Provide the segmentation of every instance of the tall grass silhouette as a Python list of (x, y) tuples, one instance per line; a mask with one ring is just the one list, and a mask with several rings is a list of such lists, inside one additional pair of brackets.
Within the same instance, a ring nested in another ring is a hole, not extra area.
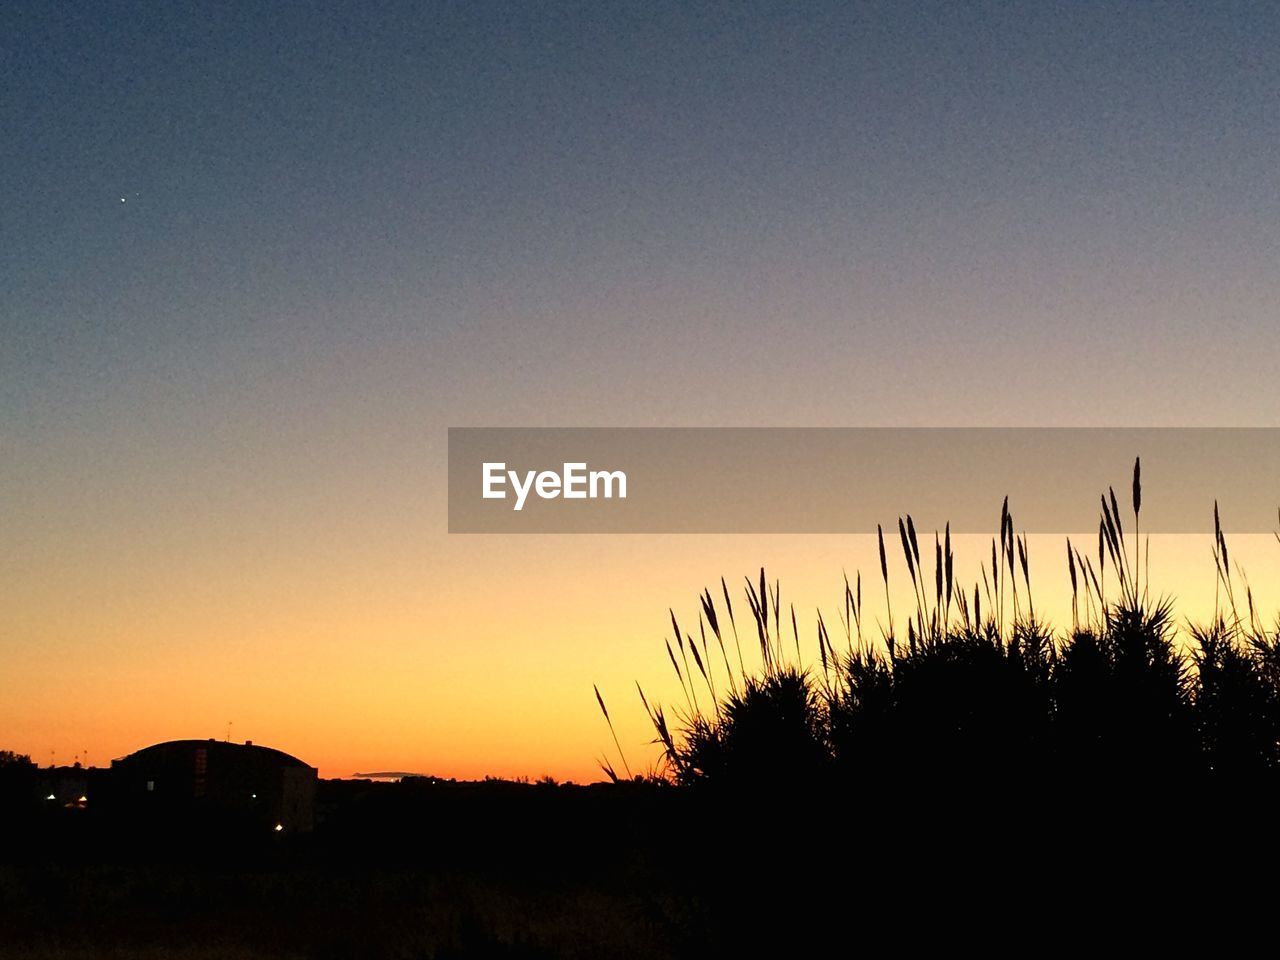
[[(842, 609), (834, 636), (820, 611), (810, 640), (802, 640), (795, 608), (784, 603), (781, 584), (760, 573), (744, 579), (745, 619), (722, 578), (717, 595), (703, 591), (696, 630), (683, 630), (673, 610), (666, 654), (680, 684), (681, 701), (668, 709), (638, 693), (655, 733), (661, 759), (646, 777), (681, 785), (741, 788), (778, 783), (912, 791), (925, 782), (997, 788), (1014, 780), (1082, 784), (1163, 784), (1274, 779), (1280, 770), (1280, 624), (1263, 626), (1242, 570), (1233, 571), (1215, 502), (1216, 610), (1209, 624), (1189, 624), (1190, 649), (1178, 644), (1172, 601), (1150, 595), (1149, 536), (1141, 538), (1141, 464), (1134, 461), (1130, 531), (1113, 488), (1101, 497), (1096, 551), (1065, 542), (1071, 593), (1069, 629), (1055, 631), (1036, 614), (1027, 536), (1018, 533), (1006, 497), (990, 553), (970, 591), (956, 582), (949, 525), (925, 551), (911, 515), (897, 520), (897, 544), (876, 528), (886, 621), (872, 629), (864, 604), (862, 576), (845, 577)], [(900, 635), (890, 600), (891, 555), (900, 549), (915, 605)], [(741, 646), (754, 634), (760, 666), (748, 670)], [(610, 779), (621, 779), (607, 758), (600, 763)], [(817, 645), (806, 667), (804, 647)]]

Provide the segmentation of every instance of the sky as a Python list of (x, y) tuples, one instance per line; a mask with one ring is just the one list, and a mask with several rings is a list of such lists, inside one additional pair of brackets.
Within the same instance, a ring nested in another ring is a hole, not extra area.
[[(634, 767), (653, 757), (633, 681), (670, 699), (676, 690), (661, 643), (669, 605), (693, 617), (701, 588), (769, 566), (804, 606), (839, 606), (841, 568), (875, 570), (873, 542), (860, 537), (452, 536), (446, 532), (445, 443), (448, 426), (1276, 425), (1280, 220), (1280, 10), (1268, 3), (564, 3), (156, 4), (8, 3), (0, 16), (0, 748), (101, 763), (161, 739), (228, 735), (280, 747), (337, 776), (370, 769), (591, 779), (610, 744), (590, 684), (608, 695)], [(1155, 544), (1152, 563), (1178, 596), (1212, 603), (1208, 541)], [(1278, 559), (1259, 537), (1241, 547), (1259, 583)], [(1032, 545), (1058, 582), (1058, 542)]]

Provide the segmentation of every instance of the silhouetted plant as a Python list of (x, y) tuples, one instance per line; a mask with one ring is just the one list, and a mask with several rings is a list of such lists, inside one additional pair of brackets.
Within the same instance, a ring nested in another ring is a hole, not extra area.
[(1125, 778), (1164, 776), (1186, 769), (1192, 758), (1191, 684), (1186, 662), (1174, 644), (1171, 605), (1165, 600), (1150, 610), (1130, 605), (1132, 598), (1108, 610), (1101, 631), (1077, 631), (1063, 647), (1054, 680), (1054, 725), (1059, 746), (1075, 771), (1086, 769)]
[(827, 759), (818, 697), (807, 673), (789, 665), (781, 665), (761, 678), (747, 677), (741, 693), (727, 698), (718, 728), (718, 744), (728, 776), (750, 782), (760, 783), (767, 779), (804, 780), (819, 776)]
[(1195, 727), (1205, 764), (1215, 774), (1227, 778), (1255, 777), (1280, 767), (1280, 691), (1269, 668), (1274, 661), (1275, 640), (1264, 635), (1253, 639), (1251, 646), (1242, 641), (1240, 631), (1220, 617), (1209, 627), (1193, 627), (1191, 631), (1196, 647), (1192, 654), (1198, 674), (1194, 706)]
[[(893, 745), (895, 708), (894, 677), (889, 659), (868, 645), (848, 654), (836, 668), (826, 699), (826, 715), (831, 749), (839, 764), (837, 772), (845, 782), (874, 781), (886, 771), (895, 754)], [(854, 757), (860, 758), (857, 764), (845, 762)]]
[[(1017, 533), (1006, 497), (991, 555), (970, 595), (955, 583), (950, 531), (935, 535), (931, 571), (912, 517), (897, 520), (898, 538), (916, 604), (903, 641), (896, 632), (889, 592), (889, 563), (883, 530), (876, 531), (887, 618), (876, 641), (865, 637), (861, 575), (844, 583), (843, 649), (839, 652), (820, 613), (816, 631), (818, 671), (806, 669), (794, 606), (784, 611), (781, 586), (761, 572), (743, 586), (759, 649), (759, 674), (747, 671), (730, 593), (722, 578), (723, 613), (709, 589), (701, 595), (698, 631), (684, 633), (671, 612), (675, 643), (665, 646), (685, 699), (672, 728), (663, 710), (640, 695), (661, 745), (665, 778), (680, 784), (840, 783), (846, 787), (928, 793), (930, 788), (1054, 779), (1059, 783), (1155, 784), (1201, 777), (1255, 777), (1280, 773), (1280, 623), (1271, 633), (1258, 626), (1251, 592), (1245, 584), (1248, 620), (1236, 613), (1236, 589), (1216, 503), (1214, 551), (1219, 589), (1231, 611), (1207, 627), (1191, 627), (1195, 648), (1188, 658), (1178, 648), (1170, 600), (1152, 601), (1139, 525), (1142, 500), (1140, 462), (1135, 461), (1132, 489), (1133, 533), (1127, 535), (1114, 490), (1102, 496), (1096, 560), (1067, 540), (1072, 628), (1060, 637), (1036, 616), (1026, 536)], [(731, 627), (737, 658), (730, 659), (722, 625)]]

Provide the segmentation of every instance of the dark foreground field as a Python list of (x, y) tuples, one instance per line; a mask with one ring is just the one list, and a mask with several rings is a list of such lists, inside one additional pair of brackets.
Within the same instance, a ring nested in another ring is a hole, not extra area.
[(930, 946), (1026, 935), (1068, 938), (1098, 931), (1149, 938), (1175, 935), (1194, 916), (1196, 930), (1231, 911), (1222, 936), (1269, 917), (1275, 894), (1271, 798), (1194, 795), (1172, 785), (1162, 795), (1108, 792), (1103, 785), (969, 783), (953, 780), (912, 783), (909, 790), (870, 784), (860, 797), (776, 789), (719, 793), (645, 784), (581, 787), (498, 783), (322, 783), (323, 822), (312, 836), (281, 837), (178, 826), (125, 829), (95, 821), (90, 811), (59, 811), (25, 820), (7, 817), (0, 880), (0, 956), (45, 959), (130, 957), (226, 960), (253, 958), (664, 957), (741, 955), (814, 956), (817, 938), (835, 933), (851, 947), (888, 936), (901, 945)]
[(280, 836), (213, 823), (121, 826), (83, 810), (32, 811), (26, 818), (10, 819), (0, 876), (0, 953), (6, 956), (64, 958), (115, 957), (245, 958), (250, 957), (520, 957), (667, 956), (682, 953), (702, 926), (648, 861), (646, 843), (636, 835), (665, 799), (657, 791), (503, 783), (380, 783), (328, 781), (320, 786), (321, 823), (311, 835)]

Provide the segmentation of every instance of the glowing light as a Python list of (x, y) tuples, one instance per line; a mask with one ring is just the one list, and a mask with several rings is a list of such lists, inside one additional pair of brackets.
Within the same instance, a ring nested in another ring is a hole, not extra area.
[(274, 828), (274, 832), (282, 832), (284, 828), (282, 824), (277, 823)]

